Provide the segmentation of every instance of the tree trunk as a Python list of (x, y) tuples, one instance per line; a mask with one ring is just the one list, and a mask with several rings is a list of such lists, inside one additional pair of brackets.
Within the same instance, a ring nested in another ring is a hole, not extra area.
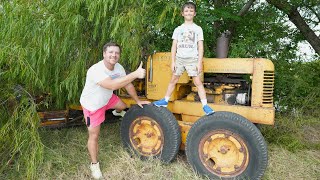
[(300, 31), (304, 37), (310, 44), (316, 52), (316, 53), (320, 55), (320, 39), (315, 33), (308, 25), (305, 21), (301, 16), (296, 7), (291, 6), (290, 4), (286, 2), (282, 2), (278, 0), (267, 0), (268, 3), (274, 6), (281, 11), (287, 14), (291, 22), (295, 24), (295, 25)]

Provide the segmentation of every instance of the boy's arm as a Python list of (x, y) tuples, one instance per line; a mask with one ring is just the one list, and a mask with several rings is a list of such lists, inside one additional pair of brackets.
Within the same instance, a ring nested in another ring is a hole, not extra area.
[(174, 70), (175, 66), (176, 55), (177, 47), (177, 41), (175, 38), (172, 43), (171, 51), (172, 59), (171, 57), (172, 61), (171, 66), (173, 72), (175, 69)]
[(202, 72), (203, 68), (203, 55), (204, 53), (203, 40), (199, 40), (201, 41), (198, 41), (198, 73)]

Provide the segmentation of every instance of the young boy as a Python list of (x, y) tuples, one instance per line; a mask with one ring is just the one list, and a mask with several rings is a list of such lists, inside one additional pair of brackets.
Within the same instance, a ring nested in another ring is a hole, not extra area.
[(207, 102), (205, 90), (200, 78), (200, 73), (202, 72), (203, 54), (203, 33), (202, 28), (194, 23), (193, 19), (196, 15), (196, 8), (195, 4), (191, 2), (188, 2), (183, 5), (181, 9), (181, 13), (184, 18), (184, 24), (183, 24), (175, 29), (172, 38), (173, 40), (171, 49), (172, 57), (172, 62), (171, 67), (173, 74), (166, 93), (165, 97), (159, 101), (155, 101), (153, 104), (159, 107), (167, 107), (168, 102), (177, 82), (184, 71), (186, 70), (189, 76), (193, 78), (193, 81), (197, 88), (200, 99), (203, 106), (203, 109), (206, 115), (210, 115), (215, 112), (207, 105)]

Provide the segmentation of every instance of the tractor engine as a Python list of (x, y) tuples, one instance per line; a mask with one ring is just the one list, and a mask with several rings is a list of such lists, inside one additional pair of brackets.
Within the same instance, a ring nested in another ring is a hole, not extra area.
[[(223, 74), (204, 74), (204, 85), (207, 96), (208, 103), (222, 104), (237, 105), (250, 105), (250, 84), (245, 79), (246, 75)], [(193, 85), (191, 89), (192, 92), (187, 96), (187, 100), (200, 101), (199, 94), (198, 96), (197, 88)]]

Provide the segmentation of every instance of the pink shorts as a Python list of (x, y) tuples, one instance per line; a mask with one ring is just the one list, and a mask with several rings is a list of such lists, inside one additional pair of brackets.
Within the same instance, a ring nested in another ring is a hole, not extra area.
[(104, 106), (99, 109), (94, 111), (90, 111), (82, 107), (84, 116), (86, 123), (87, 127), (94, 127), (98, 126), (105, 121), (105, 111), (112, 108), (119, 102), (120, 98), (114, 94), (113, 94), (108, 103)]

